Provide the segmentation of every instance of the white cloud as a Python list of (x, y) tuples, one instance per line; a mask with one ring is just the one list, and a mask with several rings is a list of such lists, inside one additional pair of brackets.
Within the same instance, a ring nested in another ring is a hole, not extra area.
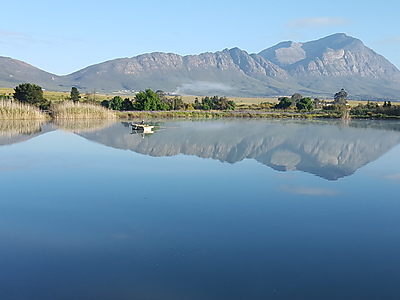
[(0, 30), (0, 37), (17, 37), (23, 35), (21, 34), (16, 32), (12, 32), (4, 31)]
[(293, 28), (300, 28), (319, 27), (317, 28), (324, 27), (335, 26), (339, 25), (343, 25), (351, 23), (352, 22), (348, 19), (344, 18), (322, 17), (312, 17), (308, 18), (300, 18), (291, 20), (286, 23), (286, 27)]
[(1, 31), (0, 29), (0, 39), (1, 37), (0, 43), (2, 44), (17, 45), (22, 46), (20, 45), (35, 44), (41, 42), (40, 40), (36, 39), (29, 35), (24, 33), (19, 32)]

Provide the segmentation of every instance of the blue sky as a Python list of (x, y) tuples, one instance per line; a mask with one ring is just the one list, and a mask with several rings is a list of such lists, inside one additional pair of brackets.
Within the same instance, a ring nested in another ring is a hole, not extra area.
[(173, 0), (167, 1), (149, 0), (145, 1), (125, 0), (60, 0), (56, 1), (40, 0), (36, 1), (14, 0), (1, 4), (0, 41), (0, 55), (21, 60), (49, 72), (60, 75), (68, 74), (92, 64), (123, 57), (130, 57), (149, 52), (171, 52), (183, 55), (220, 51), (226, 48), (238, 47), (250, 53), (257, 53), (282, 41), (290, 40), (300, 42), (318, 39), (334, 33), (341, 32), (362, 40), (366, 45), (385, 57), (400, 69), (400, 5), (398, 0), (382, 0), (377, 2), (356, 0), (316, 1), (311, 0), (295, 1), (234, 1), (218, 0), (189, 1)]

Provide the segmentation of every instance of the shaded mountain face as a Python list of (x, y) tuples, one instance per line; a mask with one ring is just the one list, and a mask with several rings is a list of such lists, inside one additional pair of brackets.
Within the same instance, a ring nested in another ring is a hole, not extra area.
[(0, 57), (0, 86), (15, 87), (18, 83), (27, 82), (36, 83), (47, 89), (69, 91), (71, 87), (75, 86), (82, 90), (91, 91), (95, 90), (106, 93), (125, 90), (142, 90), (149, 88), (182, 94), (191, 94), (200, 96), (215, 95), (250, 97), (254, 96), (261, 97), (289, 95), (299, 92), (305, 96), (330, 98), (343, 87), (353, 99), (384, 99), (397, 100), (400, 90), (400, 71), (386, 59), (366, 46), (359, 40), (344, 34), (335, 34), (318, 40), (302, 43), (289, 41), (280, 43), (257, 54), (250, 54), (238, 48), (227, 49), (213, 53), (209, 52), (196, 55), (181, 56), (173, 53), (150, 53), (128, 58), (115, 59), (94, 65), (65, 76), (52, 75), (19, 61)]
[(14, 87), (21, 83), (34, 83), (48, 89), (54, 89), (56, 90), (60, 88), (59, 84), (63, 82), (62, 77), (43, 71), (33, 66), (21, 61), (7, 57), (0, 56), (0, 87)]
[(353, 122), (351, 127), (344, 127), (339, 123), (321, 123), (284, 121), (274, 122), (252, 121), (197, 121), (195, 122), (166, 122), (161, 124), (161, 130), (157, 131), (151, 136), (144, 138), (137, 134), (132, 134), (129, 123), (116, 123), (110, 127), (95, 131), (78, 133), (81, 137), (115, 148), (129, 150), (146, 155), (155, 156), (193, 155), (203, 158), (210, 158), (230, 163), (236, 163), (246, 159), (253, 159), (267, 166), (280, 171), (297, 170), (314, 174), (328, 180), (335, 180), (352, 174), (361, 167), (375, 160), (400, 143), (400, 129), (395, 127), (388, 131), (389, 122), (382, 128), (369, 128), (367, 122)]

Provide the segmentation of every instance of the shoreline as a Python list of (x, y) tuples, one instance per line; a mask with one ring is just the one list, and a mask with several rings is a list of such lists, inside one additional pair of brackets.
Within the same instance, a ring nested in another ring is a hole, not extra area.
[(326, 112), (322, 111), (314, 112), (267, 111), (193, 111), (123, 111), (116, 112), (117, 119), (135, 119), (158, 118), (186, 118), (190, 119), (203, 118), (254, 118), (267, 119), (265, 118), (278, 119), (294, 118), (301, 119), (372, 119), (383, 120), (387, 119), (394, 120), (400, 120), (400, 116), (380, 115), (382, 114), (370, 115), (366, 116), (362, 115), (358, 115), (343, 117), (341, 112)]

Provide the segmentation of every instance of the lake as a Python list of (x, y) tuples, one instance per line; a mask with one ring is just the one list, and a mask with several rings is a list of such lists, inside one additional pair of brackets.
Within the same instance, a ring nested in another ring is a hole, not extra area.
[(35, 122), (0, 122), (0, 299), (7, 299), (328, 299), (398, 299), (400, 295), (400, 122), (358, 121), (245, 120), (169, 121), (156, 121), (153, 134), (143, 134), (132, 131), (128, 122), (63, 122), (54, 124)]

